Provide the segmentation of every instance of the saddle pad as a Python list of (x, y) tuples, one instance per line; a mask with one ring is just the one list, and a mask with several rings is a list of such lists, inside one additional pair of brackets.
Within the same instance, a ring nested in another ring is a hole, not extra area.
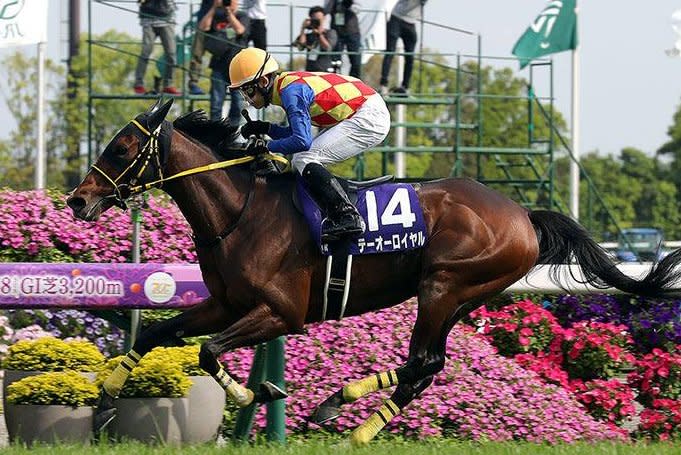
[[(362, 189), (357, 192), (356, 207), (363, 218), (366, 226), (364, 234), (351, 243), (349, 254), (360, 255), (396, 252), (419, 248), (425, 244), (426, 231), (423, 213), (416, 193), (412, 185), (401, 183), (389, 183)], [(322, 213), (310, 195), (301, 179), (297, 179), (297, 189), (299, 202), (310, 229), (311, 234), (323, 255), (332, 254), (334, 245), (321, 242), (321, 233)]]

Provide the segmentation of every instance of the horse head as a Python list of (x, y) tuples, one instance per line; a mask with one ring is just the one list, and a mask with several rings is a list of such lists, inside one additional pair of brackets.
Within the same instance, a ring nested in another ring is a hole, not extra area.
[(169, 151), (170, 133), (165, 130), (164, 121), (173, 103), (172, 99), (162, 105), (160, 99), (144, 113), (137, 116), (119, 131), (108, 144), (82, 181), (74, 190), (67, 200), (67, 205), (73, 210), (74, 216), (89, 221), (96, 221), (102, 213), (114, 205), (123, 209), (127, 207), (126, 202), (131, 196), (145, 191), (153, 186), (155, 180), (162, 180), (164, 167)]

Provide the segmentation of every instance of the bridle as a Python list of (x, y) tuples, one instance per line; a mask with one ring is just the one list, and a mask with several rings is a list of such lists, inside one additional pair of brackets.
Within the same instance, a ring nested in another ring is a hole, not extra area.
[[(93, 164), (91, 167), (102, 175), (113, 187), (113, 193), (103, 198), (104, 200), (113, 199), (113, 204), (124, 210), (128, 208), (126, 201), (132, 196), (143, 192), (157, 185), (160, 187), (165, 180), (163, 176), (163, 167), (161, 164), (161, 156), (159, 144), (159, 138), (163, 123), (152, 133), (134, 118), (130, 123), (136, 127), (147, 137), (147, 141), (128, 166), (114, 179), (97, 166)], [(153, 182), (136, 186), (137, 182), (141, 177), (151, 162), (154, 169), (154, 174), (159, 177)], [(128, 183), (120, 183), (118, 182), (129, 173), (133, 174)], [(135, 174), (135, 167), (139, 168)]]
[[(114, 179), (96, 165), (90, 166), (101, 175), (114, 187), (111, 194), (102, 198), (104, 200), (113, 200), (113, 204), (124, 210), (127, 209), (127, 200), (132, 196), (143, 193), (152, 188), (161, 188), (164, 183), (178, 178), (212, 170), (221, 169), (256, 160), (256, 156), (246, 156), (234, 159), (223, 161), (185, 170), (165, 178), (163, 174), (162, 151), (161, 144), (169, 148), (171, 132), (165, 131), (165, 139), (161, 136), (163, 123), (152, 133), (137, 120), (133, 119), (130, 123), (142, 132), (147, 138), (146, 142), (128, 166)], [(151, 165), (156, 178), (150, 182), (138, 184), (137, 183), (146, 170)], [(289, 162), (285, 158), (268, 152), (260, 156), (283, 163), (288, 166)], [(123, 177), (129, 174), (133, 174), (128, 183), (119, 183)], [(169, 122), (163, 122), (167, 125), (173, 125)], [(163, 155), (167, 157), (167, 152)]]

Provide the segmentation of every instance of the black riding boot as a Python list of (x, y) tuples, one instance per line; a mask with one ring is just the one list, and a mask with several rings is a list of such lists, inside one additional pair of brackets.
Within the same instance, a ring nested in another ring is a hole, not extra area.
[(326, 243), (336, 241), (344, 237), (357, 238), (365, 231), (365, 225), (358, 211), (352, 204), (338, 180), (321, 165), (316, 163), (309, 163), (304, 169), (302, 175), (313, 197), (326, 217), (322, 224), (322, 241)]

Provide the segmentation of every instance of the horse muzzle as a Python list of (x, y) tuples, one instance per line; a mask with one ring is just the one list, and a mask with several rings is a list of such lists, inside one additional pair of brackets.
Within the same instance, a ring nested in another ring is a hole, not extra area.
[(114, 204), (103, 198), (98, 198), (95, 200), (87, 200), (85, 197), (74, 194), (68, 197), (66, 202), (68, 206), (72, 210), (74, 217), (86, 221), (97, 221), (104, 210)]

